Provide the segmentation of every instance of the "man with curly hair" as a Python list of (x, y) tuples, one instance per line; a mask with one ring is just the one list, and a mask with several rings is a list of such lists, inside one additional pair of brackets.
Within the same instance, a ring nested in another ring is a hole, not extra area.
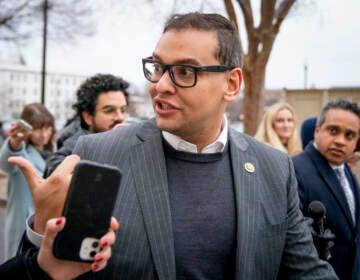
[(109, 74), (97, 74), (83, 81), (77, 91), (77, 102), (72, 106), (76, 111), (75, 115), (59, 133), (57, 141), (57, 146), (58, 150), (48, 159), (44, 176), (47, 177), (52, 173), (65, 157), (71, 154), (77, 140), (81, 135), (85, 135), (91, 133), (103, 132), (115, 128), (121, 127), (125, 125), (127, 107), (129, 95), (127, 91), (129, 83), (119, 77)]

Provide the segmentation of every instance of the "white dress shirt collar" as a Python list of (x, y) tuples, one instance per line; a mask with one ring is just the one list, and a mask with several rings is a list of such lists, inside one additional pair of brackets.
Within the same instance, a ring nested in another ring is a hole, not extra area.
[[(218, 138), (212, 143), (208, 145), (203, 149), (201, 153), (211, 153), (222, 152), (224, 149), (228, 139), (228, 122), (226, 116), (224, 115), (222, 124), (221, 128), (221, 132)], [(175, 135), (165, 131), (162, 131), (162, 134), (165, 139), (173, 148), (177, 150), (182, 151), (193, 153), (198, 153), (197, 150), (197, 146), (191, 143), (186, 141)]]
[(344, 170), (345, 166), (345, 164), (344, 163), (339, 165), (334, 165), (336, 164), (329, 163), (332, 169), (340, 169)]

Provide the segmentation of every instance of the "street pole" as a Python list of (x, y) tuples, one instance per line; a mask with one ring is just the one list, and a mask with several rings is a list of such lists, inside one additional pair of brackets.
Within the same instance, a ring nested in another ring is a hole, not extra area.
[(42, 66), (41, 89), (41, 103), (44, 104), (45, 104), (45, 90), (46, 70), (46, 57), (47, 37), (47, 17), (48, 5), (48, 1), (46, 0), (44, 0), (43, 11), (43, 40), (42, 59)]
[(304, 65), (304, 89), (307, 89), (308, 87), (308, 67), (306, 63)]

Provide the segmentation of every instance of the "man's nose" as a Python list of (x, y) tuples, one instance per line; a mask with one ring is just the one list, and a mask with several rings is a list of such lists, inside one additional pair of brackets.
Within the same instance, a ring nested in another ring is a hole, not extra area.
[(346, 140), (345, 134), (341, 133), (340, 133), (336, 135), (335, 139), (335, 143), (339, 144), (343, 144), (341, 145), (345, 144)]
[(122, 122), (125, 121), (126, 116), (126, 112), (125, 112), (122, 110), (117, 110), (115, 115), (115, 119)]
[(157, 92), (162, 92), (160, 93), (166, 92), (175, 93), (175, 85), (171, 79), (169, 70), (165, 71), (156, 84), (156, 88)]

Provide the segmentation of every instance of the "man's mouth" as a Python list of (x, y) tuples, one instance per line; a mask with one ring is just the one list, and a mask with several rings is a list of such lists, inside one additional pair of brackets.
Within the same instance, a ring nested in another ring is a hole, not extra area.
[(330, 149), (330, 152), (334, 155), (339, 156), (343, 156), (345, 154), (342, 150), (336, 149)]
[(165, 110), (170, 110), (172, 107), (169, 105), (165, 103), (159, 103), (159, 105), (160, 109)]

